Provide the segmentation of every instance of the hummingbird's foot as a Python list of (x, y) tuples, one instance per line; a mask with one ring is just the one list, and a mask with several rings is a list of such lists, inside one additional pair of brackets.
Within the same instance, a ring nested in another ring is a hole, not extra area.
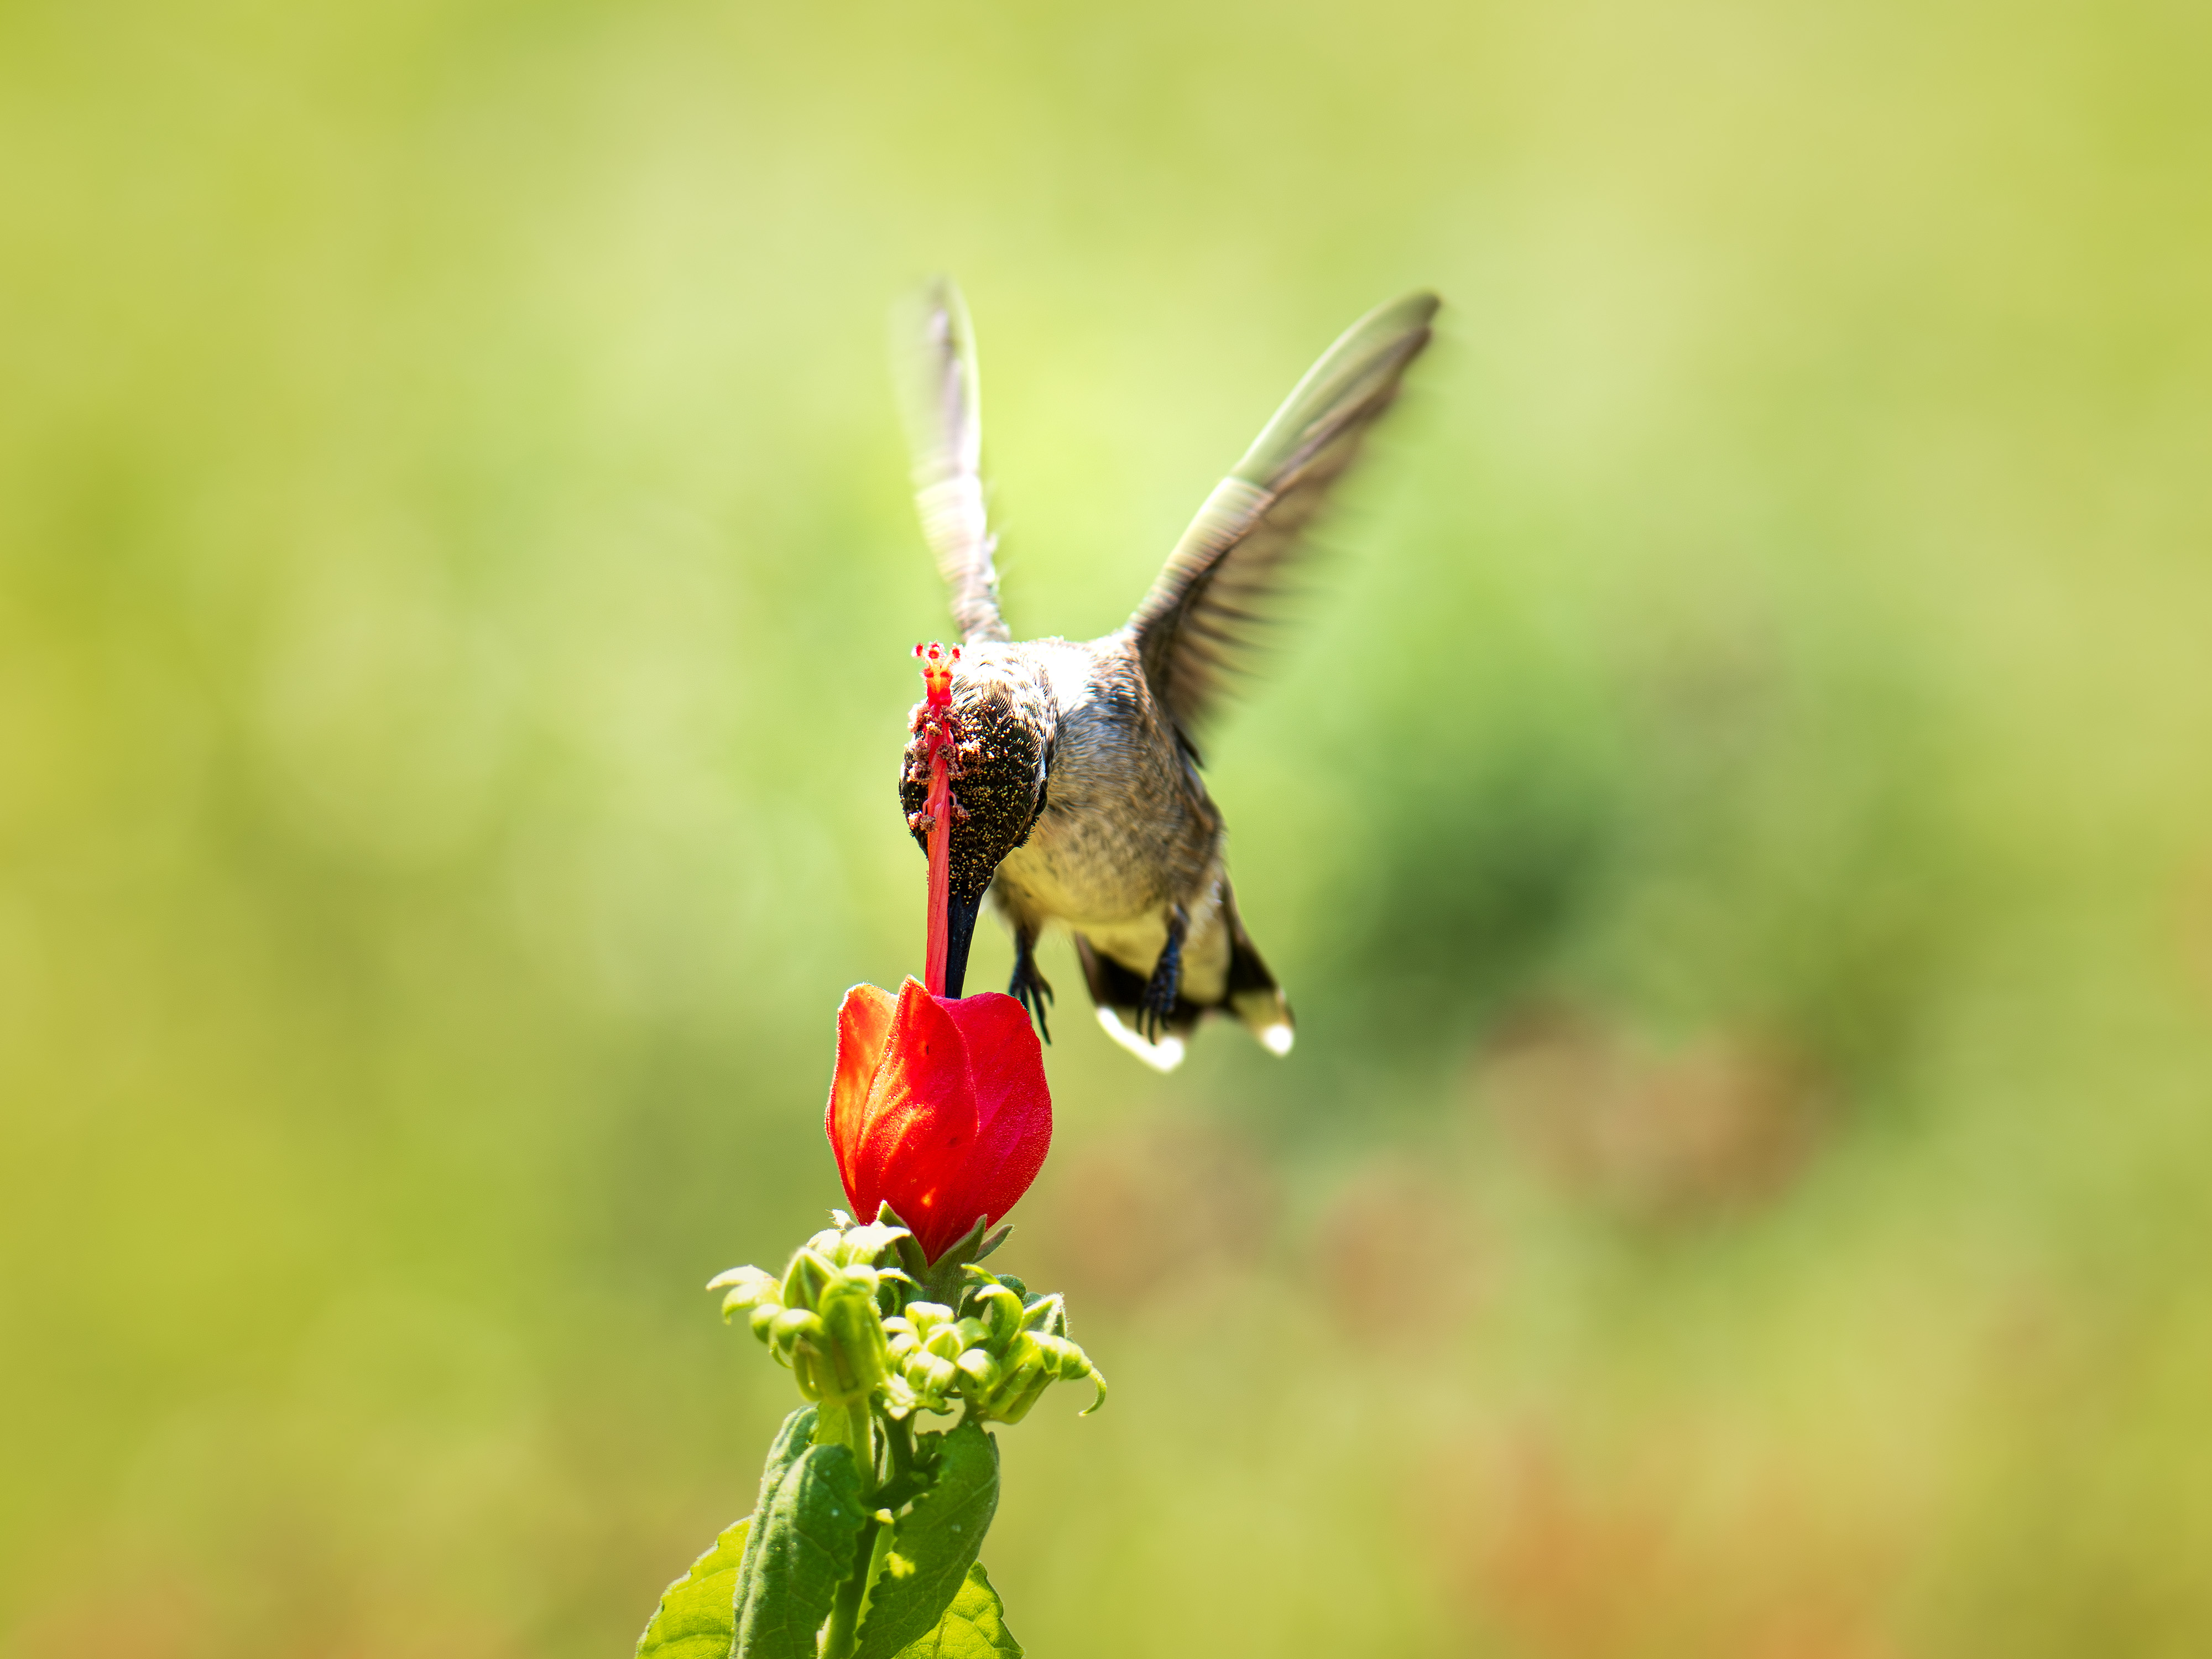
[(1038, 969), (1034, 955), (1035, 933), (1023, 929), (1015, 934), (1015, 963), (1007, 994), (1024, 1005), (1036, 1020), (1041, 1037), (1047, 1043), (1051, 1042), (1046, 1013), (1046, 1005), (1053, 1000), (1053, 989)]
[(1177, 1003), (1180, 988), (1181, 953), (1188, 921), (1181, 906), (1171, 908), (1168, 918), (1166, 939), (1144, 992), (1138, 1012), (1139, 1032), (1146, 1041), (1156, 1043), (1161, 1042)]

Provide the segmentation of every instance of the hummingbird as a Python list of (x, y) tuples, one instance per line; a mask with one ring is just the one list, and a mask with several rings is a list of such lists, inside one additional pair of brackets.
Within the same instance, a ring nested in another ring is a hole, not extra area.
[[(987, 892), (1013, 936), (1011, 986), (1048, 1041), (1052, 988), (1037, 968), (1036, 945), (1048, 926), (1066, 927), (1101, 1024), (1113, 1039), (1160, 1071), (1173, 1069), (1200, 1018), (1216, 1011), (1238, 1019), (1273, 1054), (1288, 1054), (1295, 1036), (1291, 1006), (1243, 927), (1224, 860), (1224, 822), (1201, 776), (1198, 739), (1241, 669), (1315, 518), (1430, 338), (1438, 298), (1419, 291), (1376, 308), (1352, 325), (1305, 374), (1238, 463), (1208, 495), (1129, 621), (1102, 639), (1014, 641), (1001, 612), (981, 469), (979, 383), (971, 324), (957, 288), (941, 277), (919, 291), (895, 339), (921, 527), (945, 583), (962, 644), (951, 654), (953, 734), (946, 995), (960, 996), (975, 927)], [(898, 785), (909, 828), (927, 851), (929, 755), (918, 704)]]

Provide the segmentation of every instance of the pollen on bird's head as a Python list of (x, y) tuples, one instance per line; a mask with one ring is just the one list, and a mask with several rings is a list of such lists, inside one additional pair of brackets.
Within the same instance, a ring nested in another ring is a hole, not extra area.
[(926, 846), (925, 809), (929, 775), (926, 721), (933, 714), (946, 719), (957, 738), (950, 747), (952, 884), (962, 892), (980, 892), (1004, 856), (1024, 841), (1042, 802), (1044, 781), (1043, 700), (1017, 665), (987, 651), (962, 666), (956, 679), (948, 659), (944, 671), (945, 702), (926, 708), (905, 753), (901, 780), (902, 805), (918, 841)]

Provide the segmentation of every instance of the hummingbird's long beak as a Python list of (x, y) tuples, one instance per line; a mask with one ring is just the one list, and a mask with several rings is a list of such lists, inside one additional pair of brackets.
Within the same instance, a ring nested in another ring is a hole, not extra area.
[(964, 974), (973, 936), (983, 901), (983, 892), (980, 890), (972, 896), (963, 896), (957, 892), (948, 895), (947, 916), (948, 926), (945, 973), (945, 996), (956, 999), (962, 996)]

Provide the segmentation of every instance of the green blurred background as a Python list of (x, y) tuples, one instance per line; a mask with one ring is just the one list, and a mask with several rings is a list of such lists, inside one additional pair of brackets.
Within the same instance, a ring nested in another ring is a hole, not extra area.
[(1098, 633), (1125, 615), (1190, 512), (1310, 360), (1359, 311), (1417, 284), (1446, 295), (1442, 338), (1347, 497), (1269, 675), (1211, 744), (1244, 911), (1303, 1020), (1288, 1062), (1216, 1029), (1164, 1080), (1107, 1044), (1058, 941), (1057, 1143), (1007, 1260), (1065, 1289), (1115, 1398), (1080, 1423), (1073, 1389), (1006, 1438), (1008, 1494), (986, 1556), (1034, 1655), (2194, 1656), (2212, 1647), (2212, 12), (2185, 3), (1628, 3), (783, 7), (702, 0), (19, 2), (0, 7), (0, 1653), (10, 1659), (625, 1654), (663, 1583), (744, 1508), (790, 1383), (699, 1289), (733, 1261), (775, 1262), (839, 1195), (818, 1127), (839, 993), (918, 963), (923, 870), (894, 805), (914, 642), (947, 626), (910, 509), (884, 348), (890, 301), (933, 269), (958, 276), (977, 317), (1008, 611), (1021, 631)]

